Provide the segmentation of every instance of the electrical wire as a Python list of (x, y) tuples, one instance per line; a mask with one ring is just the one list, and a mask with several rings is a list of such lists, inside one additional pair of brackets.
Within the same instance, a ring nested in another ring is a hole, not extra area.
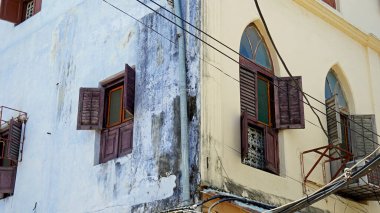
[[(135, 0), (138, 2), (165, 19), (183, 30), (194, 37), (212, 48), (240, 65), (240, 63), (228, 55), (205, 41), (194, 34), (190, 32), (173, 21), (152, 8), (146, 4), (139, 0)], [(321, 122), (320, 118), (316, 113), (316, 111), (326, 116), (328, 115), (317, 108), (311, 105), (309, 101), (306, 96), (310, 97), (315, 100), (319, 102), (327, 107), (327, 109), (331, 109), (338, 113), (334, 108), (328, 106), (324, 103), (313, 97), (304, 92), (299, 87), (295, 89), (302, 93), (306, 101), (300, 100), (305, 104), (309, 106), (313, 113), (317, 115), (317, 118), (321, 128), (326, 135), (327, 132), (323, 126)], [(378, 142), (369, 138), (363, 134), (355, 130), (348, 126), (350, 130), (362, 136), (371, 142), (379, 146)], [(234, 50), (213, 37), (210, 37), (215, 40), (232, 51), (247, 59), (247, 58)], [(352, 121), (354, 123), (358, 124), (365, 129), (378, 136), (378, 134), (366, 128), (364, 125), (360, 124), (353, 120), (347, 117), (347, 119)], [(271, 81), (270, 82), (271, 84), (284, 91), (286, 91), (278, 85)], [(280, 58), (283, 63), (285, 63), (280, 55), (277, 49), (276, 51)], [(159, 4), (151, 0), (153, 2), (161, 8), (164, 8)], [(208, 35), (210, 35), (199, 29), (194, 26), (199, 31)], [(291, 76), (290, 72), (287, 68), (286, 63), (284, 66)], [(170, 12), (172, 14), (177, 17), (175, 14), (165, 8), (166, 11)], [(265, 21), (262, 16), (264, 25), (267, 27)], [(188, 24), (187, 21), (181, 18), (181, 20)], [(271, 39), (273, 46), (276, 47), (272, 39)], [(277, 77), (271, 73), (272, 77), (279, 78)], [(336, 121), (336, 123), (343, 124), (339, 121)], [(295, 81), (294, 77), (292, 75), (291, 78)], [(293, 85), (286, 83), (290, 86), (294, 87)], [(269, 31), (268, 32), (269, 37), (271, 38)], [(249, 63), (255, 63), (251, 62), (248, 58)], [(296, 85), (298, 85), (298, 82), (296, 82)], [(226, 74), (225, 72), (222, 73)]]
[[(124, 11), (111, 4), (105, 0), (102, 0), (107, 3), (116, 9), (124, 13), (140, 23), (144, 25), (145, 25), (144, 23), (130, 15)], [(152, 30), (154, 31), (163, 37), (164, 37), (162, 34), (157, 31), (153, 29)], [(171, 41), (170, 39), (167, 40)]]
[[(147, 26), (146, 24), (132, 16), (131, 15), (112, 4), (105, 0), (102, 0), (105, 2), (116, 9), (132, 18), (145, 26), (149, 28), (156, 33), (172, 43), (175, 43), (157, 31)], [(192, 35), (198, 39), (227, 57), (239, 64), (241, 64), (239, 62), (233, 59), (229, 56), (222, 52), (193, 34), (182, 28), (184, 31)], [(179, 27), (177, 24), (161, 14), (156, 11), (152, 8), (142, 2), (138, 0), (135, 0), (144, 5), (167, 20)], [(300, 100), (311, 108), (313, 112), (317, 111), (322, 114), (326, 116), (328, 116), (326, 114), (310, 104), (311, 103)], [(212, 66), (220, 71), (224, 74), (230, 77), (234, 80), (238, 82), (240, 82), (240, 81), (234, 78), (220, 69), (210, 63), (199, 57), (199, 58)], [(349, 128), (356, 133), (357, 133), (370, 141), (378, 146), (380, 145), (377, 142), (370, 139), (363, 134), (354, 130), (349, 127), (347, 128)], [(278, 85), (277, 85), (273, 82), (269, 82), (278, 88), (283, 90), (285, 90)], [(369, 130), (363, 125), (359, 124), (359, 126), (364, 127), (362, 128)], [(325, 130), (323, 126), (324, 125), (320, 126), (325, 134)], [(374, 131), (369, 131), (371, 132), (375, 135), (379, 135), (378, 134), (373, 132)], [(304, 94), (303, 90), (298, 90), (301, 92)], [(341, 122), (337, 121), (335, 122), (341, 124)], [(337, 112), (335, 109), (331, 108), (332, 109)], [(356, 123), (356, 120), (352, 122)], [(329, 108), (326, 104), (325, 106)], [(292, 84), (287, 84), (290, 85)]]
[[(260, 17), (262, 20), (267, 33), (274, 48), (288, 74), (291, 78), (293, 82), (295, 82), (298, 87), (296, 89), (301, 92), (307, 101), (309, 107), (311, 105), (306, 96), (310, 97), (311, 98), (329, 109), (331, 109), (337, 113), (341, 113), (335, 109), (331, 107), (326, 105), (327, 104), (323, 102), (305, 92), (300, 88), (298, 83), (294, 78), (288, 68), (278, 50), (276, 46), (270, 33), (265, 20), (263, 16), (260, 8), (257, 2), (257, 0), (255, 0), (255, 4), (259, 13)], [(152, 2), (156, 5), (160, 7), (162, 9), (168, 12), (177, 18), (182, 20), (182, 21), (210, 38), (225, 47), (231, 51), (248, 60), (249, 62), (254, 63), (249, 60), (249, 59), (242, 55), (238, 52), (209, 34), (200, 29), (174, 13), (153, 0), (149, 0)], [(380, 137), (380, 135), (372, 130), (358, 123), (354, 120), (350, 118), (347, 119), (353, 122), (353, 123), (358, 124), (366, 130), (371, 132), (378, 137)], [(170, 20), (166, 17), (157, 11), (153, 9), (139, 0), (136, 0), (153, 11), (159, 15), (172, 23), (174, 22)], [(321, 122), (319, 122), (321, 127), (325, 134), (328, 132), (323, 128), (323, 126)], [(271, 73), (269, 74), (278, 79), (278, 77)], [(296, 87), (294, 86), (288, 83), (287, 83), (290, 87)], [(210, 44), (206, 43), (206, 45), (210, 46)], [(313, 113), (315, 114), (315, 112), (312, 108)], [(194, 35), (191, 32), (190, 35)], [(200, 39), (201, 41), (205, 43), (204, 41)], [(232, 60), (236, 62), (238, 61), (234, 60)], [(317, 114), (316, 115), (319, 118)]]

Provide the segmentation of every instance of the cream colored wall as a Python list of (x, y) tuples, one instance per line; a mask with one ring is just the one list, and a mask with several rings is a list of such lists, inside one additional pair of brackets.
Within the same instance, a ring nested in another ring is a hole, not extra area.
[(340, 0), (340, 10), (343, 17), (352, 23), (356, 26), (368, 33), (373, 33), (380, 39), (380, 1), (376, 0), (363, 0), (359, 1), (355, 0)]
[[(286, 199), (293, 200), (304, 196), (301, 180), (300, 152), (328, 144), (327, 140), (320, 128), (309, 123), (318, 124), (316, 117), (305, 105), (306, 128), (302, 130), (281, 130), (279, 136), (281, 176), (274, 175), (242, 164), (240, 156), (240, 106), (239, 75), (239, 65), (211, 48), (203, 44), (202, 53), (205, 60), (202, 65), (202, 76), (201, 83), (202, 87), (201, 118), (202, 143), (201, 148), (201, 169), (202, 183), (226, 190), (230, 190), (229, 180), (249, 190), (265, 192), (261, 195), (264, 200), (269, 200), (273, 203), (283, 203)], [(371, 114), (376, 113), (378, 127), (380, 118), (380, 96), (373, 91), (380, 91), (375, 79), (379, 79), (380, 71), (380, 58), (377, 52), (368, 49), (291, 0), (268, 0), (259, 2), (268, 25), (276, 44), (293, 75), (302, 75), (304, 91), (320, 100), (324, 100), (324, 84), (327, 73), (331, 67), (335, 67), (341, 75), (342, 83), (345, 90), (352, 93), (348, 96), (351, 112), (361, 114)], [(235, 50), (239, 51), (240, 39), (244, 29), (249, 23), (254, 22), (261, 25), (253, 0), (239, 0), (238, 4), (233, 0), (208, 0), (203, 2), (203, 29), (207, 32)], [(347, 212), (358, 212), (357, 208), (367, 209), (371, 212), (380, 212), (375, 204), (364, 205), (331, 196), (313, 205), (317, 207), (331, 211), (342, 212), (348, 202)], [(276, 76), (287, 76), (274, 53), (272, 48), (272, 58), (274, 62)], [(231, 56), (234, 60), (238, 60), (238, 56), (210, 39), (203, 37), (211, 44)], [(321, 168), (311, 178), (319, 184), (324, 184)], [(307, 157), (304, 162), (308, 166), (315, 162), (313, 157)], [(312, 101), (312, 105), (325, 112), (324, 106)], [(320, 116), (325, 124), (324, 114)], [(262, 28), (260, 33), (265, 34)], [(241, 194), (246, 195), (247, 191)]]

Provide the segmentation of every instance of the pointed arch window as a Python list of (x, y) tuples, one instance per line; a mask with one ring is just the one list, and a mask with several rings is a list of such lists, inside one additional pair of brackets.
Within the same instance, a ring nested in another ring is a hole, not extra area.
[[(254, 25), (249, 25), (244, 31), (241, 38), (240, 51), (240, 102), (242, 115), (241, 132), (242, 162), (247, 165), (279, 175), (278, 129), (300, 128), (304, 128), (304, 120), (302, 98), (302, 94), (295, 85), (292, 79), (284, 77), (280, 78), (273, 75), (273, 66), (267, 46), (262, 36)], [(301, 77), (293, 77), (301, 87)]]

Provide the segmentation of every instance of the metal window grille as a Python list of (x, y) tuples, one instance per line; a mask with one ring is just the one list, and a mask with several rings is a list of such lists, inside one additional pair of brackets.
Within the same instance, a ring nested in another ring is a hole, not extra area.
[(25, 15), (25, 19), (27, 19), (31, 17), (32, 15), (33, 17), (34, 7), (34, 1), (29, 1), (26, 5)]
[(247, 158), (243, 159), (243, 163), (250, 166), (261, 169), (264, 169), (265, 164), (264, 147), (264, 135), (263, 131), (249, 126), (248, 131), (248, 153)]

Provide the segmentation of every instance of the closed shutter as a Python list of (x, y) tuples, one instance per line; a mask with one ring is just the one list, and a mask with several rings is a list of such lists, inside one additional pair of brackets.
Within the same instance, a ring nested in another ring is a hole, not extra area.
[(14, 191), (15, 181), (16, 175), (16, 171), (17, 167), (0, 167), (0, 193), (8, 193), (12, 194)]
[(23, 2), (22, 0), (1, 0), (0, 3), (0, 19), (11, 22), (16, 24), (21, 22), (22, 18)]
[(19, 153), (20, 149), (21, 137), (22, 127), (22, 123), (18, 121), (11, 119), (10, 122), (9, 130), (8, 135), (8, 150), (7, 154), (9, 159), (14, 161), (17, 162), (18, 160)]
[[(301, 76), (295, 76), (294, 79), (287, 77), (278, 78), (274, 83), (278, 86), (275, 100), (276, 110), (276, 127), (280, 129), (301, 129), (305, 128), (304, 115), (303, 99), (302, 88), (302, 80)], [(299, 86), (298, 87), (294, 81), (295, 80)], [(301, 88), (301, 90), (297, 89)]]
[(103, 118), (104, 98), (104, 93), (103, 89), (97, 88), (80, 88), (79, 97), (78, 111), (77, 124), (77, 128), (78, 130), (101, 129), (102, 127)]
[(330, 144), (335, 144), (333, 145), (341, 144), (342, 142), (342, 134), (341, 130), (339, 109), (336, 96), (335, 95), (329, 99), (326, 100), (326, 111), (327, 121), (328, 139)]
[(32, 14), (35, 14), (39, 12), (41, 10), (42, 0), (34, 0), (34, 13)]
[(120, 127), (120, 131), (119, 152), (119, 157), (125, 155), (126, 155), (132, 152), (133, 140), (133, 119), (132, 121), (127, 123), (124, 125)]
[(265, 169), (275, 174), (279, 174), (279, 161), (278, 142), (278, 136), (276, 130), (272, 129), (273, 128), (266, 127), (265, 132)]
[(128, 111), (132, 114), (134, 114), (134, 110), (135, 92), (135, 71), (133, 68), (126, 64), (125, 70), (124, 83), (124, 109)]
[(246, 158), (248, 157), (248, 115), (247, 111), (245, 111), (242, 113), (241, 120), (241, 157), (242, 161)]
[(241, 112), (247, 111), (248, 116), (252, 116), (254, 120), (257, 120), (258, 111), (257, 92), (257, 73), (253, 71), (249, 71), (243, 68), (240, 68), (240, 96), (241, 108)]
[(336, 0), (323, 0), (323, 1), (335, 9), (336, 9)]
[(356, 159), (364, 157), (369, 154), (373, 152), (377, 147), (377, 136), (371, 132), (376, 132), (375, 115), (351, 115), (350, 128), (351, 141), (352, 153)]
[(101, 136), (101, 157), (100, 162), (102, 162), (102, 163), (112, 159), (116, 158), (118, 153), (119, 135), (119, 129), (120, 128), (117, 127), (113, 128), (102, 131)]

